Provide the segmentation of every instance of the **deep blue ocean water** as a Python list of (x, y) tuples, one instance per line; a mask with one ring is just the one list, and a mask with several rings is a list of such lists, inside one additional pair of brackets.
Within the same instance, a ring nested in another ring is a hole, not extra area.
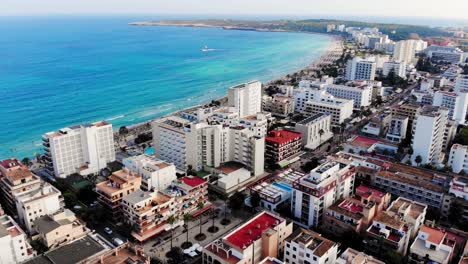
[[(0, 114), (2, 121), (0, 132), (0, 158), (30, 156), (41, 150), (41, 134), (74, 124), (107, 119), (116, 128), (154, 118), (188, 106), (211, 100), (225, 95), (227, 88), (235, 84), (255, 79), (265, 81), (303, 67), (322, 54), (331, 41), (327, 36), (307, 34), (240, 31), (232, 31), (213, 28), (155, 27), (130, 26), (126, 23), (145, 19), (118, 16), (120, 17), (0, 17)], [(208, 45), (214, 51), (200, 52), (203, 45)]]

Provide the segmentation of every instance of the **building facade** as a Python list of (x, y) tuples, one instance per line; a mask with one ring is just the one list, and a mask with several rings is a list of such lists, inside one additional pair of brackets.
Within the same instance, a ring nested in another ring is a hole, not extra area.
[(300, 152), (302, 145), (302, 137), (301, 133), (296, 132), (287, 130), (272, 130), (265, 138), (265, 159), (267, 163), (271, 164), (275, 164), (292, 157)]
[(83, 175), (98, 173), (101, 169), (106, 168), (107, 164), (115, 160), (114, 137), (111, 124), (103, 121), (88, 124), (78, 125), (61, 129), (55, 132), (46, 133), (42, 138), (45, 152), (46, 167), (48, 174), (60, 178), (64, 178), (72, 174), (77, 173)]
[(374, 80), (377, 66), (376, 65), (375, 58), (368, 58), (366, 59), (358, 57), (356, 57), (347, 62), (346, 73), (346, 79), (349, 80)]
[(163, 161), (158, 159), (154, 156), (150, 155), (140, 155), (138, 156), (130, 157), (123, 160), (123, 163), (126, 169), (142, 177), (141, 189), (145, 191), (154, 190), (163, 190), (167, 188), (173, 181), (177, 179), (176, 173), (176, 169), (174, 165)]
[(322, 143), (327, 141), (333, 137), (333, 134), (331, 130), (331, 114), (319, 113), (306, 118), (301, 121), (296, 123), (294, 130), (302, 134), (302, 147), (313, 150), (320, 146)]
[(252, 81), (247, 83), (246, 83), (235, 86), (228, 89), (228, 103), (231, 107), (235, 107), (238, 112), (240, 118), (245, 116), (254, 115), (259, 112), (261, 112), (262, 101), (261, 88), (262, 84), (258, 81)]
[(307, 229), (299, 228), (286, 239), (284, 259), (284, 263), (301, 263), (322, 264), (335, 263), (338, 252), (338, 243), (337, 243), (325, 238), (320, 234)]
[(293, 225), (277, 215), (267, 211), (263, 211), (252, 218), (226, 235), (210, 243), (204, 247), (202, 255), (202, 263), (205, 264), (255, 264), (260, 263), (265, 257), (276, 257), (283, 251), (286, 238), (292, 234), (292, 229)]

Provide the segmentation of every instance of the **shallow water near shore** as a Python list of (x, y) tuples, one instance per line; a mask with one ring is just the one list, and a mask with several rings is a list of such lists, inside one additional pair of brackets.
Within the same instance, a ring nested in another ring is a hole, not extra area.
[[(332, 41), (329, 37), (321, 35), (289, 33), (239, 31), (208, 28), (129, 26), (128, 22), (142, 20), (137, 17), (0, 17), (0, 95), (2, 99), (0, 113), (4, 123), (0, 131), (0, 158), (32, 156), (34, 152), (41, 152), (41, 134), (74, 124), (107, 119), (116, 128), (122, 125), (129, 125), (161, 116), (188, 106), (199, 104), (225, 95), (228, 87), (243, 82), (255, 79), (266, 81), (306, 66), (323, 53)], [(206, 45), (210, 48), (206, 53), (200, 50)]]

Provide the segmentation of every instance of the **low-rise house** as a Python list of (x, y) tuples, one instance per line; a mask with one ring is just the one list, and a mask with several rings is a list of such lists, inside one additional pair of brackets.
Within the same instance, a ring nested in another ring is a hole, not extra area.
[(339, 257), (336, 261), (336, 264), (385, 264), (385, 262), (379, 260), (371, 256), (359, 251), (355, 250), (351, 248), (347, 248)]
[(321, 234), (305, 229), (298, 229), (286, 239), (284, 259), (285, 263), (315, 263), (319, 264), (324, 263), (335, 263), (337, 258), (338, 244), (335, 242), (325, 238)]
[(410, 248), (409, 258), (411, 263), (433, 263), (448, 264), (452, 257), (454, 243), (447, 240), (447, 234), (443, 231), (436, 228), (431, 227), (423, 225), (420, 229), (416, 238)]
[(71, 211), (67, 209), (51, 215), (47, 215), (37, 218), (34, 222), (34, 224), (38, 237), (43, 244), (50, 249), (58, 247), (64, 244), (67, 244), (86, 235), (89, 231), (81, 221), (75, 217), (75, 214)]
[(366, 230), (376, 215), (388, 207), (391, 197), (389, 193), (382, 192), (362, 185), (356, 189), (356, 195), (353, 197), (349, 197), (339, 201), (334, 204), (327, 209), (323, 221), (324, 230), (339, 236), (347, 231), (352, 231), (360, 233)]

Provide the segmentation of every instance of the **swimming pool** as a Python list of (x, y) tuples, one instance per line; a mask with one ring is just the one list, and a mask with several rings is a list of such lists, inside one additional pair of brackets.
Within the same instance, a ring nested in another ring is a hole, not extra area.
[(144, 153), (149, 155), (153, 155), (154, 153), (154, 148), (152, 147), (150, 147), (144, 150), (146, 151)]
[(281, 182), (275, 182), (271, 184), (274, 186), (280, 188), (289, 192), (293, 191), (292, 190), (292, 187), (285, 183)]

